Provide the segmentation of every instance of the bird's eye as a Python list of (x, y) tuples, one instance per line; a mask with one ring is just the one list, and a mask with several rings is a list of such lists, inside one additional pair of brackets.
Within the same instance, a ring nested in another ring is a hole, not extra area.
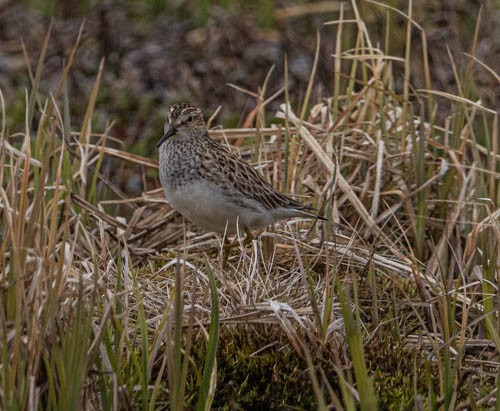
[(193, 119), (191, 115), (190, 117), (187, 118), (187, 122), (189, 123), (192, 122)]

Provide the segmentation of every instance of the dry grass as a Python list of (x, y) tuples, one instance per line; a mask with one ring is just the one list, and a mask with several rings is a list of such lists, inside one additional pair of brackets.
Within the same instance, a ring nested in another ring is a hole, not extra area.
[[(232, 344), (229, 336), (262, 334), (267, 339), (251, 356), (276, 355), (288, 349), (292, 361), (304, 370), (316, 407), (375, 409), (392, 407), (457, 409), (491, 407), (500, 395), (500, 344), (498, 251), (500, 242), (498, 114), (470, 98), (473, 84), (469, 74), (475, 59), (456, 78), (461, 93), (454, 97), (435, 90), (413, 90), (409, 81), (412, 64), (427, 64), (425, 48), (420, 62), (388, 56), (373, 44), (353, 3), (353, 16), (335, 21), (339, 40), (346, 24), (356, 24), (358, 35), (349, 49), (336, 49), (333, 95), (316, 104), (310, 103), (315, 72), (300, 113), (290, 104), (285, 84), (285, 100), (276, 116), (280, 124), (268, 126), (266, 84), (255, 95), (254, 130), (213, 130), (212, 137), (226, 140), (281, 190), (303, 197), (329, 219), (320, 223), (300, 219), (277, 225), (233, 252), (225, 268), (213, 250), (222, 247), (220, 238), (187, 225), (166, 203), (160, 190), (145, 193), (139, 198), (122, 198), (99, 171), (105, 155), (154, 170), (156, 162), (108, 146), (108, 133), (94, 133), (91, 127), (102, 64), (89, 100), (85, 120), (77, 132), (68, 122), (63, 90), (71, 58), (55, 94), (44, 99), (38, 93), (44, 52), (27, 100), (25, 132), (12, 134), (5, 128), (6, 110), (2, 101), (0, 164), (0, 247), (0, 388), (1, 408), (155, 409), (168, 406), (208, 409), (214, 399), (219, 406), (229, 399), (216, 397), (228, 370), (216, 366), (225, 362), (220, 353)], [(395, 63), (406, 67), (403, 95), (396, 94), (392, 73)], [(440, 99), (449, 99), (453, 108), (442, 124), (439, 119)], [(35, 136), (30, 128), (35, 108), (43, 114)], [(300, 404), (301, 392), (291, 392), (284, 402)], [(393, 382), (390, 377), (406, 371), (405, 379)], [(408, 30), (420, 30), (409, 16)], [(219, 357), (214, 359), (219, 338)]]

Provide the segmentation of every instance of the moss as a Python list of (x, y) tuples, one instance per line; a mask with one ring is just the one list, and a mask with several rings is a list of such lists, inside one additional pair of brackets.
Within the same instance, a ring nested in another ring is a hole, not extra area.
[[(417, 350), (413, 351), (406, 350), (399, 348), (397, 342), (392, 340), (392, 338), (387, 338), (383, 340), (379, 339), (366, 347), (368, 360), (373, 373), (374, 384), (376, 392), (379, 398), (379, 403), (380, 409), (393, 410), (398, 410), (407, 405), (413, 400), (414, 394), (414, 377), (415, 379), (414, 361), (420, 354)], [(420, 394), (426, 391), (426, 387), (422, 385), (419, 390)]]
[[(216, 394), (214, 401), (213, 408), (223, 410), (282, 409), (315, 409), (316, 402), (305, 362), (297, 354), (289, 344), (285, 335), (272, 327), (251, 325), (238, 325), (236, 326), (222, 326), (217, 357), (218, 376)], [(202, 357), (204, 353), (204, 342), (200, 342), (195, 349), (194, 357)], [(194, 358), (196, 364), (203, 364), (202, 358)]]

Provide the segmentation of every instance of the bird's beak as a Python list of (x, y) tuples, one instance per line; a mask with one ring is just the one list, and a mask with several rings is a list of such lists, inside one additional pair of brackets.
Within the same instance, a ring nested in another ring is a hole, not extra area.
[(159, 141), (157, 145), (157, 149), (158, 148), (171, 136), (177, 132), (176, 128), (172, 125), (171, 124), (165, 133)]

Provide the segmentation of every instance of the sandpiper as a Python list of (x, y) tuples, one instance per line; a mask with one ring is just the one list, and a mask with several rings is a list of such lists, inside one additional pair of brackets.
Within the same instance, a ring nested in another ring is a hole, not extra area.
[(276, 190), (252, 167), (219, 143), (210, 138), (200, 109), (187, 103), (173, 105), (169, 110), (163, 136), (158, 142), (160, 178), (167, 199), (170, 205), (187, 219), (205, 230), (228, 234), (245, 232), (249, 235), (249, 230), (263, 228), (279, 220), (297, 217), (323, 218), (314, 213), (313, 209)]

